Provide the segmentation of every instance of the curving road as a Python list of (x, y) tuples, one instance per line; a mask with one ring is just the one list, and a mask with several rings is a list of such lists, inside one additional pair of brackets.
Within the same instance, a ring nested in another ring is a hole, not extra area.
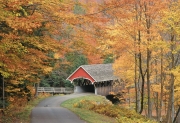
[(56, 96), (48, 98), (42, 101), (32, 110), (31, 115), (31, 123), (86, 123), (86, 122), (82, 120), (76, 115), (67, 109), (59, 106), (64, 101), (69, 99), (78, 97), (83, 96), (90, 95), (90, 93), (80, 93), (78, 94), (73, 94), (61, 96)]

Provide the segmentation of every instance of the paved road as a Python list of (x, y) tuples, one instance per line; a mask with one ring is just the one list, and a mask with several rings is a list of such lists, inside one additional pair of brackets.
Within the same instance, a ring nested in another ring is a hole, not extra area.
[(71, 98), (74, 98), (87, 95), (91, 94), (89, 93), (83, 93), (81, 94), (73, 94), (61, 96), (56, 96), (48, 98), (44, 100), (37, 105), (38, 106), (34, 108), (31, 113), (31, 123), (86, 123), (86, 122), (82, 120), (76, 115), (67, 109), (66, 108), (60, 107), (60, 105), (62, 102)]

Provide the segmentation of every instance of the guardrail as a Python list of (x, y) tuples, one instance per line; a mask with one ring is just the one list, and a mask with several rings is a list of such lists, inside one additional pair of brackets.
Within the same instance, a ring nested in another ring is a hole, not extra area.
[(45, 93), (62, 93), (69, 94), (74, 92), (75, 91), (71, 88), (55, 87), (38, 87), (37, 90), (38, 93), (42, 93), (40, 92)]

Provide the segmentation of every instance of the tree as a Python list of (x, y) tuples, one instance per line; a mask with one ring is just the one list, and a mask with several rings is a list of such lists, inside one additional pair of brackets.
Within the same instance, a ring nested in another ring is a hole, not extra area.
[(0, 2), (0, 8), (1, 12), (0, 19), (0, 50), (3, 52), (0, 52), (0, 74), (5, 78), (6, 92), (7, 99), (10, 101), (18, 96), (22, 98), (32, 95), (33, 91), (33, 84), (39, 82), (41, 76), (48, 73), (52, 71), (52, 67), (51, 63), (62, 56), (67, 51), (64, 47), (64, 42), (57, 40), (56, 36), (59, 32), (60, 29), (63, 29), (63, 23), (75, 23), (72, 18), (74, 18), (72, 14), (68, 16), (63, 16), (68, 13), (72, 13), (71, 7), (73, 6), (73, 1), (65, 1), (67, 2), (57, 0), (51, 1), (46, 0), (42, 1), (37, 0), (36, 2), (30, 0), (18, 1), (14, 0), (10, 1), (2, 0)]
[(54, 70), (48, 75), (47, 75), (43, 78), (42, 79), (40, 83), (40, 86), (44, 86), (47, 87), (45, 86), (58, 87), (73, 87), (73, 86), (70, 82), (66, 80), (68, 76), (74, 72), (79, 66), (83, 65), (88, 64), (87, 58), (82, 54), (80, 54), (77, 52), (70, 52), (65, 55), (65, 58), (62, 58), (60, 63), (59, 68), (57, 68)]
[(178, 81), (177, 74), (176, 74), (179, 70), (178, 71), (179, 65), (179, 33), (179, 20), (180, 20), (179, 16), (179, 12), (180, 10), (179, 5), (180, 5), (178, 1), (170, 1), (169, 6), (169, 8), (163, 12), (164, 16), (162, 19), (162, 26), (164, 27), (162, 31), (165, 34), (167, 34), (167, 37), (164, 37), (164, 41), (167, 42), (169, 49), (169, 51), (166, 58), (167, 58), (168, 64), (167, 76), (169, 76), (169, 82), (168, 86), (169, 90), (168, 110), (167, 115), (167, 122), (169, 123), (173, 122), (175, 109), (174, 107), (177, 99), (176, 96), (175, 88), (178, 88)]
[[(148, 100), (148, 117), (151, 117), (152, 108), (151, 105), (152, 92), (151, 87), (151, 83), (154, 83), (153, 78), (151, 66), (155, 64), (154, 57), (152, 53), (154, 49), (152, 48), (153, 44), (160, 40), (160, 36), (157, 24), (160, 20), (160, 13), (166, 6), (166, 2), (158, 1), (151, 0), (147, 1), (142, 0), (138, 1), (119, 1), (113, 0), (115, 1), (106, 1), (104, 5), (103, 11), (111, 21), (106, 27), (107, 33), (104, 39), (106, 46), (108, 51), (109, 49), (116, 59), (115, 60), (114, 68), (117, 75), (126, 80), (128, 79), (127, 86), (135, 84), (136, 100), (138, 103), (138, 98), (140, 93), (138, 93), (140, 89), (141, 95), (141, 103), (140, 108), (137, 102), (136, 107), (136, 111), (142, 112), (144, 108), (144, 95), (147, 94)], [(145, 86), (147, 89), (147, 93), (145, 93)]]

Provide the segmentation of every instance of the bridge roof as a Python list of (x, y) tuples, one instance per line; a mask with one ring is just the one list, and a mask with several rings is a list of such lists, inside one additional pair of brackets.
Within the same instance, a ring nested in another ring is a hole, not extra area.
[(82, 65), (73, 72), (67, 79), (68, 81), (69, 79), (72, 83), (74, 79), (81, 78), (89, 79), (92, 83), (95, 82), (99, 82), (106, 81), (115, 80), (119, 78), (117, 77), (112, 73), (114, 73), (113, 71), (112, 64), (94, 64), (92, 65)]

